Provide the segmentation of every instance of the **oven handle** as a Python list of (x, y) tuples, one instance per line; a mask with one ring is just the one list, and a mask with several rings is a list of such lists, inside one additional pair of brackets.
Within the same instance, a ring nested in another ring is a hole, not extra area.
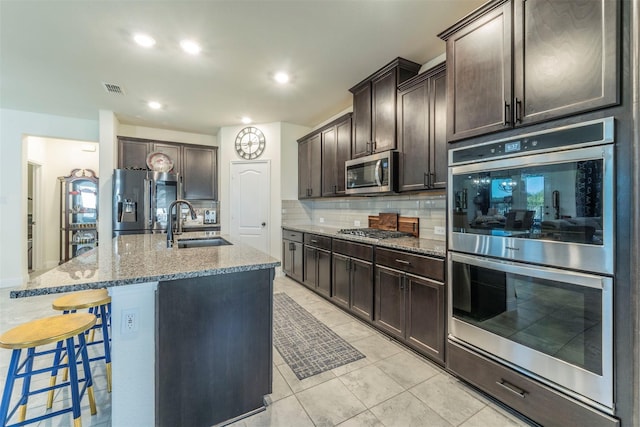
[(499, 380), (501, 381), (496, 381), (496, 384), (502, 387), (512, 393), (522, 398), (526, 397), (527, 392), (514, 385), (503, 379)]
[(612, 279), (608, 277), (598, 276), (590, 274), (564, 270), (548, 267), (536, 266), (534, 267), (522, 264), (506, 261), (496, 260), (485, 257), (472, 256), (449, 252), (450, 260), (509, 273), (567, 283), (575, 285), (597, 289), (604, 290), (608, 283), (612, 283)]

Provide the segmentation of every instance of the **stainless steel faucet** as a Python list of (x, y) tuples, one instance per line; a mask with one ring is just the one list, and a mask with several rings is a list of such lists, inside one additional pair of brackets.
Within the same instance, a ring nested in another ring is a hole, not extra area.
[(197, 219), (197, 214), (194, 208), (190, 202), (186, 200), (182, 199), (178, 199), (170, 203), (168, 210), (167, 233), (167, 247), (170, 248), (173, 246), (173, 238), (174, 234), (173, 227), (172, 213), (174, 206), (178, 206), (176, 211), (177, 221), (180, 222), (181, 212), (180, 204), (184, 204), (188, 206), (192, 219)]

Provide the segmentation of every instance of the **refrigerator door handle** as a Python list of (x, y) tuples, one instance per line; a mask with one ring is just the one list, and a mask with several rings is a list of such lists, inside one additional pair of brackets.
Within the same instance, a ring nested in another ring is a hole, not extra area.
[(153, 225), (153, 198), (154, 200), (153, 193), (153, 181), (145, 178), (144, 182), (145, 182), (144, 190), (145, 192), (144, 199), (149, 202), (147, 204), (149, 207), (148, 211), (144, 212), (146, 217), (145, 220), (150, 229)]

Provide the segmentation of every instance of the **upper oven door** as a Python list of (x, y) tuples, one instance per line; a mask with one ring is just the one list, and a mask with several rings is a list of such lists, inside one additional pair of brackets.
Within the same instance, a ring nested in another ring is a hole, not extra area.
[(597, 146), (490, 160), (449, 167), (448, 219), (449, 223), (449, 249), (457, 251), (613, 275), (614, 205), (613, 144)]

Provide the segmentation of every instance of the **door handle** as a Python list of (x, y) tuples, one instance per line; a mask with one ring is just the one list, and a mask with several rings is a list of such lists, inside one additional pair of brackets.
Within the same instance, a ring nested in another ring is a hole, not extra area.
[(263, 227), (267, 226), (266, 225), (266, 222), (262, 222), (261, 225)]
[(382, 160), (377, 160), (375, 168), (375, 171), (374, 175), (377, 186), (382, 186), (382, 163), (381, 165)]
[(515, 121), (518, 123), (522, 123), (522, 100), (521, 100), (517, 98), (515, 100)]

